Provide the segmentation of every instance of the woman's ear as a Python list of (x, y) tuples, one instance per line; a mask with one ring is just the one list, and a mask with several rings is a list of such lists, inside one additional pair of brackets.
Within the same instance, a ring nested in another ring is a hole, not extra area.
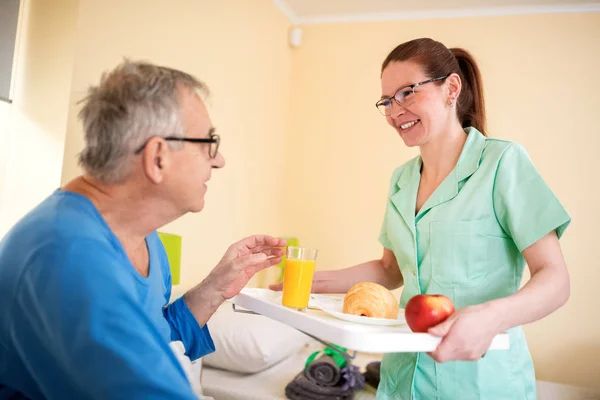
[(461, 80), (458, 74), (453, 73), (446, 78), (446, 86), (448, 91), (447, 96), (448, 94), (448, 105), (453, 106), (456, 102), (460, 94), (462, 86)]

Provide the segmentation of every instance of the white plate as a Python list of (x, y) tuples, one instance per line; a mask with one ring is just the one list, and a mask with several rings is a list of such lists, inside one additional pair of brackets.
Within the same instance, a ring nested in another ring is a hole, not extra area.
[(337, 311), (341, 311), (343, 306), (344, 294), (317, 294), (311, 293), (309, 301), (309, 308), (319, 309), (323, 309), (325, 308)]
[(399, 310), (397, 319), (375, 318), (371, 317), (359, 316), (345, 313), (341, 312), (342, 308), (340, 304), (340, 307), (322, 307), (321, 310), (326, 313), (336, 318), (347, 321), (357, 323), (371, 325), (388, 326), (392, 326), (401, 325), (406, 323), (404, 315), (404, 310), (401, 309)]

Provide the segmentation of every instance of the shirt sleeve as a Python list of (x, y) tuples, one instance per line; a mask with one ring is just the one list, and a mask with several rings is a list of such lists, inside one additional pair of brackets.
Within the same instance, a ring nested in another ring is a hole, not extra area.
[(155, 232), (152, 236), (153, 244), (156, 245), (160, 260), (162, 273), (166, 290), (165, 293), (165, 304), (167, 304), (163, 309), (163, 314), (171, 329), (171, 341), (180, 341), (184, 344), (185, 350), (185, 354), (193, 361), (215, 351), (214, 344), (208, 326), (200, 327), (195, 318), (185, 303), (183, 296), (169, 304), (172, 287), (172, 281), (168, 258), (166, 251), (158, 235)]
[(207, 325), (201, 328), (193, 315), (187, 306), (182, 296), (175, 301), (164, 308), (163, 311), (165, 317), (171, 328), (171, 340), (183, 342), (186, 351), (186, 355), (193, 361), (215, 351), (215, 347)]
[(554, 230), (560, 238), (572, 220), (555, 195), (538, 172), (526, 151), (522, 146), (512, 142), (501, 156), (495, 178), (493, 193), (493, 200), (496, 217), (503, 229), (513, 240), (517, 247), (521, 252), (549, 233)]
[(13, 330), (28, 333), (15, 337), (15, 348), (35, 371), (39, 387), (48, 388), (47, 398), (125, 399), (139, 398), (150, 399), (196, 399), (185, 374), (172, 350), (132, 294), (133, 278), (123, 266), (123, 261), (98, 250), (98, 244), (81, 240), (70, 245), (64, 254), (56, 254), (38, 262), (31, 263), (21, 279), (15, 302), (19, 312), (13, 323)]

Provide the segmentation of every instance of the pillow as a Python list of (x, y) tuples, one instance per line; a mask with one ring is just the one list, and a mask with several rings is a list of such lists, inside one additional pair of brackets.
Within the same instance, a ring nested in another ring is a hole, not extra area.
[(209, 321), (208, 326), (215, 345), (215, 352), (203, 357), (203, 365), (240, 373), (254, 373), (259, 372), (273, 365), (296, 352), (313, 340), (308, 336), (296, 329), (266, 317), (259, 315), (240, 313), (233, 311), (231, 302), (225, 302), (215, 313)]

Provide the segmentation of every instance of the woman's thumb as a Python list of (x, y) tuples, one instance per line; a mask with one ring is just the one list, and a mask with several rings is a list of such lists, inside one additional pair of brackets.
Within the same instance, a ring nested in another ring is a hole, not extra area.
[(429, 331), (427, 332), (435, 336), (442, 337), (446, 335), (447, 335), (450, 330), (450, 329), (454, 323), (454, 318), (450, 317), (441, 323), (427, 330)]

